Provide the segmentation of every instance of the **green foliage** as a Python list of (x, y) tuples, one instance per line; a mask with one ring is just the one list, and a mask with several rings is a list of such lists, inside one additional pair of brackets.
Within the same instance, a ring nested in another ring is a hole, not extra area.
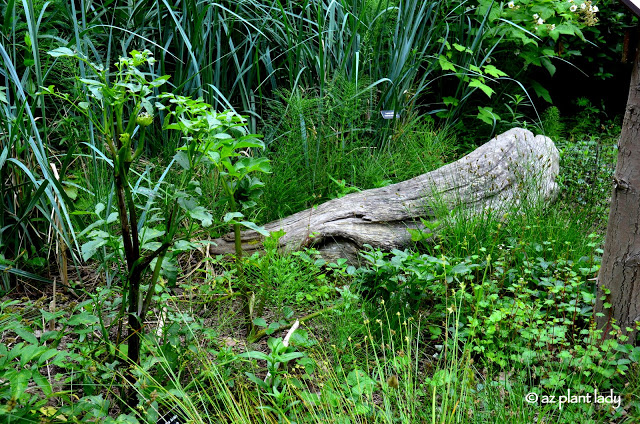
[[(157, 96), (159, 100), (169, 99), (170, 109), (157, 102), (158, 108), (166, 113), (164, 125), (165, 130), (179, 130), (184, 137), (185, 146), (179, 148), (175, 160), (185, 169), (179, 185), (160, 191), (160, 183), (142, 190), (137, 183), (134, 190), (128, 181), (133, 173), (131, 167), (143, 154), (146, 130), (153, 122), (154, 109), (151, 100), (155, 98), (153, 92), (165, 83), (169, 77), (159, 77), (150, 81), (138, 68), (143, 65), (150, 66), (155, 62), (149, 52), (131, 51), (131, 58), (121, 58), (115, 66), (117, 71), (111, 79), (104, 69), (89, 62), (82, 56), (67, 48), (62, 47), (50, 52), (53, 57), (76, 57), (94, 71), (95, 79), (80, 79), (89, 92), (92, 103), (82, 102), (73, 106), (92, 122), (105, 141), (108, 158), (100, 151), (96, 151), (113, 166), (113, 173), (117, 211), (102, 217), (105, 206), (99, 202), (95, 212), (99, 219), (84, 230), (90, 240), (82, 246), (83, 259), (88, 260), (102, 248), (109, 247), (106, 261), (118, 263), (124, 258), (127, 272), (122, 275), (122, 294), (129, 318), (128, 358), (134, 365), (139, 362), (142, 325), (156, 285), (162, 271), (168, 279), (175, 281), (172, 264), (163, 262), (180, 251), (195, 247), (190, 241), (194, 221), (205, 227), (212, 225), (213, 218), (210, 212), (198, 203), (199, 184), (193, 180), (197, 165), (206, 160), (217, 172), (232, 211), (225, 216), (224, 221), (234, 225), (238, 265), (241, 258), (239, 235), (239, 225), (260, 230), (253, 222), (238, 220), (244, 216), (239, 210), (238, 203), (244, 208), (253, 206), (262, 183), (250, 174), (269, 171), (268, 159), (241, 155), (240, 150), (264, 147), (253, 135), (247, 135), (243, 130), (244, 120), (231, 112), (213, 113), (210, 106), (202, 101), (169, 94)], [(165, 218), (145, 219), (149, 209), (161, 192), (163, 197), (159, 203)], [(190, 221), (189, 230), (181, 241), (174, 244), (174, 239), (183, 221)], [(71, 102), (68, 94), (58, 92), (51, 86), (43, 90), (49, 94)], [(119, 234), (114, 236), (107, 231), (110, 224), (118, 220), (120, 225)], [(142, 277), (148, 271), (151, 275), (145, 294), (141, 289)], [(130, 407), (138, 402), (134, 393), (128, 393), (127, 400)], [(139, 129), (140, 135), (135, 145), (133, 138)], [(140, 216), (136, 210), (146, 203)], [(128, 381), (133, 382), (136, 376), (130, 375)], [(146, 194), (146, 202), (140, 198)]]
[[(342, 126), (343, 117), (312, 93), (300, 90), (297, 95), (293, 95), (273, 106), (277, 116), (282, 116), (278, 128), (282, 135), (269, 143), (267, 153), (272, 159), (273, 174), (265, 183), (265, 207), (262, 219), (267, 221), (283, 217), (335, 197), (339, 197), (358, 190), (380, 187), (405, 180), (435, 169), (447, 162), (452, 155), (454, 140), (442, 132), (435, 130), (433, 121), (427, 118), (417, 119), (406, 124), (397, 123), (394, 132), (382, 147), (373, 146), (367, 129), (338, 131)], [(363, 110), (360, 122), (368, 122), (367, 113), (380, 117), (379, 112)]]
[[(337, 294), (333, 281), (327, 277), (327, 273), (325, 269), (326, 261), (315, 252), (311, 250), (282, 254), (277, 251), (277, 244), (271, 244), (282, 236), (282, 232), (277, 232), (265, 240), (265, 251), (263, 255), (256, 253), (247, 259), (245, 271), (256, 287), (256, 317), (261, 317), (265, 306), (279, 312), (275, 315), (289, 320), (288, 312), (292, 306), (298, 308), (333, 300)], [(283, 310), (282, 305), (287, 305)]]
[[(584, 223), (592, 228), (603, 228), (608, 216), (609, 200), (611, 192), (611, 179), (613, 175), (617, 153), (617, 137), (602, 136), (575, 141), (559, 140), (558, 145), (561, 155), (561, 160), (560, 164), (562, 171), (558, 178), (558, 182), (562, 190), (560, 194), (563, 200), (574, 212), (581, 211), (580, 216)], [(589, 227), (586, 231), (593, 231)], [(614, 128), (613, 132), (617, 133)]]
[(616, 137), (619, 132), (620, 123), (613, 119), (609, 118), (605, 109), (604, 102), (599, 106), (595, 105), (586, 97), (578, 97), (574, 102), (579, 110), (573, 117), (567, 119), (567, 124), (571, 127), (568, 131), (570, 138), (576, 138), (600, 135), (610, 138)]
[[(436, 219), (410, 231), (416, 249), (387, 252), (366, 248), (360, 270), (341, 259), (329, 264), (313, 250), (278, 252), (279, 231), (264, 238), (265, 252), (241, 260), (240, 227), (261, 231), (252, 218), (268, 221), (353, 192), (406, 180), (450, 162), (454, 139), (426, 115), (436, 115), (447, 129), (470, 122), (477, 134), (528, 124), (533, 100), (523, 88), (530, 87), (543, 100), (552, 101), (543, 81), (530, 80), (534, 66), (553, 74), (558, 60), (597, 62), (594, 77), (609, 78), (611, 61), (622, 51), (619, 39), (596, 52), (587, 48), (588, 41), (617, 37), (630, 21), (610, 0), (575, 8), (564, 0), (467, 1), (367, 0), (350, 1), (207, 2), (99, 4), (29, 1), (0, 3), (3, 19), (0, 35), (0, 208), (0, 269), (6, 291), (16, 278), (51, 283), (42, 269), (53, 259), (48, 251), (53, 242), (72, 247), (70, 257), (97, 266), (98, 285), (83, 292), (76, 283), (70, 288), (85, 297), (78, 303), (57, 295), (58, 309), (46, 299), (0, 303), (0, 421), (156, 422), (168, 410), (194, 422), (377, 422), (559, 422), (608, 421), (636, 417), (639, 349), (620, 339), (601, 342), (602, 333), (591, 325), (594, 289), (618, 129), (600, 106), (578, 98), (581, 111), (574, 120), (563, 120), (558, 109), (549, 108), (542, 118), (545, 133), (557, 141), (562, 154), (559, 202), (544, 209), (526, 203), (506, 212), (436, 211)], [(526, 403), (525, 394), (591, 393), (595, 388), (627, 396), (617, 411), (576, 404), (563, 409)], [(237, 250), (235, 266), (209, 254), (207, 238), (233, 226)], [(239, 325), (237, 296), (249, 310), (244, 319), (261, 328), (248, 342)], [(285, 346), (283, 336), (297, 317), (304, 321)], [(487, 136), (460, 139), (460, 151)], [(395, 119), (382, 119), (380, 109), (390, 109)], [(267, 134), (265, 144), (254, 134), (260, 128)], [(198, 262), (186, 276), (180, 268)], [(607, 26), (590, 26), (598, 16)], [(267, 343), (253, 343), (266, 333)]]
[[(592, 326), (594, 298), (593, 277), (599, 269), (598, 256), (573, 259), (553, 256), (554, 250), (550, 242), (535, 246), (534, 252), (528, 253), (528, 248), (522, 243), (506, 246), (499, 246), (489, 254), (482, 248), (483, 255), (472, 255), (465, 258), (439, 258), (407, 252), (394, 251), (389, 256), (377, 250), (364, 253), (368, 268), (360, 270), (360, 288), (381, 297), (386, 311), (407, 311), (407, 307), (429, 311), (429, 318), (425, 324), (434, 340), (440, 340), (453, 353), (459, 349), (491, 368), (498, 370), (510, 369), (509, 380), (525, 385), (526, 391), (538, 390), (550, 394), (567, 392), (591, 393), (595, 390), (621, 392), (631, 363), (638, 361), (630, 345), (623, 345), (625, 340), (601, 342), (602, 331)], [(428, 379), (437, 387), (451, 383), (454, 377), (447, 366)], [(596, 414), (589, 404), (576, 406), (572, 412), (582, 417)], [(398, 330), (398, 324), (388, 322), (392, 329)], [(590, 242), (592, 250), (598, 242)], [(594, 234), (590, 239), (598, 240)]]
[(433, 299), (447, 295), (449, 285), (465, 280), (467, 275), (478, 265), (469, 260), (464, 260), (452, 265), (444, 256), (437, 257), (415, 252), (394, 250), (389, 254), (370, 248), (361, 254), (367, 266), (359, 269), (359, 282), (360, 290), (364, 291), (369, 298), (383, 298), (392, 314), (401, 310), (408, 311), (426, 308), (429, 302)]
[(564, 125), (561, 119), (560, 111), (557, 107), (551, 106), (545, 110), (542, 116), (542, 123), (543, 133), (547, 136), (551, 138), (554, 142), (558, 141), (561, 137), (564, 131)]
[[(569, 46), (576, 40), (584, 40), (583, 29), (597, 25), (598, 19), (599, 7), (590, 1), (580, 2), (553, 0), (515, 0), (499, 5), (487, 0), (480, 0), (478, 6), (477, 13), (484, 16), (489, 8), (489, 22), (493, 24), (489, 32), (492, 44), (499, 41), (503, 44), (502, 48), (517, 49), (516, 53), (518, 65), (525, 68), (530, 65), (544, 67), (552, 76), (555, 72), (556, 68), (551, 59), (562, 56), (565, 60), (579, 54), (579, 50), (574, 50)], [(534, 84), (535, 92), (541, 97), (545, 96), (544, 91)]]
[[(223, 191), (222, 204), (230, 204), (231, 212), (224, 217), (224, 221), (235, 227), (241, 225), (267, 235), (265, 231), (249, 221), (241, 220), (245, 215), (239, 211), (255, 207), (257, 198), (262, 194), (261, 188), (264, 184), (253, 174), (270, 172), (269, 159), (262, 157), (255, 157), (245, 153), (264, 148), (264, 144), (253, 134), (247, 134), (244, 130), (246, 120), (232, 112), (212, 113), (210, 105), (200, 100), (193, 100), (187, 97), (170, 94), (162, 94), (159, 98), (168, 100), (173, 109), (167, 109), (162, 105), (159, 109), (166, 112), (164, 130), (173, 129), (183, 132), (187, 145), (178, 148), (176, 159), (181, 166), (189, 172), (203, 160), (215, 170), (214, 178), (220, 178)], [(200, 220), (205, 227), (211, 225), (211, 216), (191, 198), (179, 197), (178, 202), (185, 205), (191, 217)], [(172, 117), (176, 123), (171, 123)]]
[[(65, 421), (70, 416), (86, 420), (97, 419), (115, 422), (108, 416), (109, 402), (104, 400), (104, 393), (97, 393), (96, 389), (104, 378), (106, 382), (117, 375), (117, 361), (104, 363), (99, 358), (103, 358), (108, 349), (94, 337), (95, 332), (99, 334), (101, 318), (93, 314), (100, 312), (92, 308), (92, 300), (78, 304), (72, 302), (67, 309), (53, 312), (45, 311), (42, 300), (33, 304), (29, 302), (5, 301), (0, 306), (2, 317), (0, 332), (2, 336), (0, 370), (6, 378), (0, 389), (0, 419), (4, 422), (18, 422), (36, 420), (40, 417), (48, 417), (53, 420)], [(60, 388), (68, 385), (75, 385), (80, 389), (73, 394)], [(46, 370), (57, 369), (56, 375), (51, 375)], [(52, 399), (56, 401), (55, 406), (51, 406)]]

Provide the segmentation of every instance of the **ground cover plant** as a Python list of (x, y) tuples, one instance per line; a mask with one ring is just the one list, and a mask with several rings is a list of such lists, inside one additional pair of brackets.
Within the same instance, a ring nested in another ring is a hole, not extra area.
[[(0, 272), (0, 422), (215, 423), (426, 423), (637, 422), (640, 418), (640, 348), (614, 325), (608, 335), (594, 324), (596, 288), (621, 122), (587, 91), (575, 98), (571, 115), (553, 105), (555, 65), (602, 58), (587, 46), (610, 39), (600, 70), (584, 69), (607, 80), (630, 18), (609, 2), (542, 0), (487, 1), (345, 0), (120, 3), (0, 1)], [(259, 225), (351, 193), (403, 181), (451, 162), (502, 130), (520, 125), (551, 137), (560, 151), (559, 195), (553, 204), (520, 204), (502, 212), (433, 209), (437, 215), (420, 230), (410, 230), (414, 244), (404, 250), (385, 251), (364, 245), (357, 262), (323, 258), (312, 245), (293, 252), (276, 249), (283, 232), (266, 233)], [(240, 229), (264, 231), (264, 253), (246, 254)], [(228, 233), (235, 243), (234, 256), (213, 255), (210, 240)]]

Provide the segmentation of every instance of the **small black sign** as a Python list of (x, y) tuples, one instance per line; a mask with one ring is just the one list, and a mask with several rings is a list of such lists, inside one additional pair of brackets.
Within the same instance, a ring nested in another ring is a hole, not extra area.
[(400, 118), (400, 114), (392, 110), (382, 110), (381, 112), (382, 118), (387, 120), (390, 119), (398, 119)]
[(186, 421), (178, 415), (177, 415), (175, 411), (171, 411), (158, 419), (157, 424), (184, 424)]
[(621, 0), (623, 4), (625, 4), (635, 15), (640, 17), (640, 0)]

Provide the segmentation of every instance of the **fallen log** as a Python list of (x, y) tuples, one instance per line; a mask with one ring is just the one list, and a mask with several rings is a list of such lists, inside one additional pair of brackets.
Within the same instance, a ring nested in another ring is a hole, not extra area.
[[(430, 172), (400, 183), (350, 194), (267, 224), (263, 227), (269, 231), (283, 230), (285, 234), (279, 241), (279, 248), (296, 250), (302, 247), (315, 247), (327, 260), (342, 257), (352, 260), (357, 258), (357, 252), (366, 244), (386, 250), (406, 247), (412, 242), (407, 228), (423, 228), (419, 218), (430, 220), (435, 218), (434, 205), (452, 210), (459, 207), (469, 208), (480, 213), (488, 208), (495, 210), (514, 207), (525, 202), (549, 201), (554, 199), (558, 190), (556, 179), (559, 169), (559, 153), (551, 139), (541, 135), (535, 136), (526, 129), (514, 128), (496, 137), (457, 161)], [(254, 231), (244, 231), (241, 238), (243, 250), (249, 253), (263, 249), (263, 236)], [(234, 253), (234, 235), (230, 233), (213, 240), (217, 244), (210, 249), (212, 254)]]

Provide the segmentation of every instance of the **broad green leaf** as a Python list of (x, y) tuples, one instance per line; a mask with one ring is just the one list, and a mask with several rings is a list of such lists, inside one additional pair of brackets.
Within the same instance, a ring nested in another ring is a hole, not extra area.
[(554, 30), (555, 31), (560, 34), (571, 35), (577, 35), (582, 38), (583, 36), (581, 32), (578, 27), (575, 26), (568, 23), (562, 23), (564, 24), (557, 25)]
[(466, 47), (456, 43), (453, 43), (452, 45), (457, 51), (462, 52), (469, 49), (466, 48)]
[(457, 98), (448, 96), (447, 97), (443, 97), (443, 103), (447, 106), (453, 105), (454, 107), (458, 105), (459, 104), (459, 100)]
[(175, 251), (184, 251), (195, 250), (199, 248), (200, 243), (195, 242), (191, 242), (187, 240), (179, 240), (175, 242), (175, 243), (172, 250)]
[(207, 154), (209, 158), (213, 163), (215, 165), (217, 165), (220, 161), (221, 156), (219, 152), (215, 151), (208, 151)]
[(237, 149), (254, 148), (264, 148), (264, 144), (263, 142), (259, 140), (254, 138), (249, 138), (251, 139), (246, 139), (240, 140), (233, 146)]
[(226, 223), (231, 221), (236, 219), (234, 218), (242, 218), (245, 216), (240, 212), (230, 212), (224, 215), (223, 221)]
[(553, 76), (554, 75), (556, 71), (556, 67), (551, 61), (548, 57), (541, 57), (540, 61), (543, 67), (545, 67), (551, 76)]
[(457, 274), (465, 274), (471, 271), (471, 269), (465, 264), (461, 263), (454, 266), (451, 270), (452, 273)]
[(246, 358), (263, 360), (268, 361), (270, 360), (269, 356), (262, 352), (256, 351), (248, 351), (250, 352), (245, 352), (238, 355), (238, 357)]
[[(285, 318), (285, 319), (289, 319), (294, 315), (294, 311), (288, 306), (284, 306), (282, 312)], [(295, 332), (294, 335), (299, 333), (300, 332)], [(301, 330), (299, 331), (303, 331), (305, 330)]]
[(158, 87), (166, 83), (170, 78), (170, 76), (166, 75), (156, 78), (148, 84), (152, 87)]
[(41, 365), (58, 354), (60, 352), (56, 349), (48, 349), (39, 356), (38, 360), (38, 364)]
[(32, 377), (37, 385), (39, 389), (41, 389), (46, 396), (52, 396), (53, 392), (51, 385), (48, 379), (43, 376), (37, 369), (34, 369), (32, 373)]
[(289, 352), (291, 353), (286, 353), (281, 355), (277, 355), (276, 358), (277, 362), (279, 362), (286, 363), (294, 359), (300, 358), (304, 356), (304, 353), (298, 352)]
[(107, 217), (106, 222), (108, 224), (110, 224), (117, 221), (118, 219), (118, 214), (117, 212), (113, 212)]
[[(280, 325), (278, 322), (274, 322), (270, 324), (269, 325), (266, 331), (266, 334), (270, 335), (274, 333), (275, 331), (279, 330), (281, 326)], [(275, 350), (274, 348), (273, 350)]]
[(470, 83), (469, 84), (470, 87), (475, 87), (480, 89), (489, 97), (491, 97), (494, 92), (494, 90), (488, 86), (478, 79), (472, 79)]
[(56, 319), (64, 315), (64, 311), (57, 311), (52, 313), (43, 309), (40, 309), (43, 319), (47, 322), (53, 319)]
[(188, 155), (183, 150), (179, 151), (174, 155), (174, 159), (183, 169), (188, 170), (190, 169), (190, 164)]
[(252, 208), (257, 205), (257, 202), (250, 200), (248, 201), (239, 201), (239, 202), (242, 206), (241, 210)]
[(15, 375), (12, 378), (8, 379), (11, 385), (11, 397), (17, 399), (21, 397), (24, 393), (27, 387), (32, 375), (32, 371), (29, 369), (23, 369)]
[(188, 211), (189, 216), (194, 219), (200, 222), (203, 227), (211, 226), (213, 222), (213, 215), (202, 206), (198, 206)]
[(255, 224), (255, 223), (247, 221), (241, 221), (240, 224), (246, 227), (255, 231), (264, 236), (268, 237), (270, 233), (264, 227), (260, 227)]
[(81, 246), (81, 250), (82, 256), (84, 261), (87, 261), (94, 256), (99, 248), (107, 244), (107, 240), (101, 238), (97, 238), (89, 241)]
[(220, 133), (218, 133), (212, 136), (215, 138), (218, 139), (229, 139), (233, 138), (232, 136), (226, 133), (222, 132)]
[(539, 97), (543, 99), (549, 103), (553, 103), (552, 99), (548, 90), (545, 88), (538, 82), (534, 80), (531, 80), (530, 83), (537, 95)]
[(34, 359), (46, 349), (47, 347), (30, 344), (24, 346), (21, 350), (20, 355), (20, 367), (26, 367), (29, 362)]
[(68, 48), (64, 47), (59, 47), (55, 49), (48, 52), (48, 54), (52, 56), (53, 57), (62, 57), (75, 56), (75, 55), (74, 51)]
[(497, 121), (501, 120), (501, 118), (497, 114), (493, 112), (492, 108), (488, 107), (478, 107), (479, 114), (478, 112), (477, 118), (490, 125), (492, 125)]
[[(78, 235), (78, 237), (83, 237), (84, 235), (89, 233), (96, 228), (103, 225), (105, 222), (105, 220), (101, 219), (95, 221), (81, 231)], [(91, 212), (78, 212), (78, 216), (79, 215), (93, 214)]]
[(150, 251), (155, 251), (159, 249), (162, 245), (162, 243), (160, 242), (148, 242), (141, 245), (141, 248)]
[(445, 57), (441, 54), (438, 59), (440, 66), (443, 71), (449, 70), (453, 72), (457, 71), (456, 70), (455, 66)]
[(263, 327), (267, 327), (268, 324), (264, 318), (256, 318), (253, 320), (253, 324), (257, 326)]
[(265, 173), (270, 173), (271, 167), (270, 162), (268, 158), (260, 157), (262, 158), (253, 158), (251, 159), (249, 169), (250, 167), (250, 172), (257, 171), (259, 171)]
[(485, 73), (496, 78), (507, 76), (507, 74), (499, 69), (492, 65), (485, 65), (484, 68)]
[(375, 380), (371, 379), (371, 377), (363, 371), (359, 369), (349, 372), (347, 377), (347, 381), (348, 385), (352, 387), (352, 393), (355, 395), (369, 394), (373, 392), (377, 384)]
[(177, 201), (180, 206), (185, 210), (190, 217), (196, 220), (200, 221), (201, 225), (205, 227), (212, 225), (213, 221), (213, 217), (210, 212), (206, 210), (203, 206), (198, 205), (197, 201), (192, 197), (182, 195), (184, 196), (179, 197)]
[(141, 231), (142, 236), (142, 240), (141, 243), (144, 244), (156, 238), (163, 236), (166, 232), (164, 230), (160, 230), (153, 228), (144, 227)]
[(82, 312), (82, 313), (72, 316), (66, 323), (71, 326), (81, 325), (86, 326), (95, 324), (99, 321), (98, 317), (87, 312)]
[(470, 66), (469, 64), (469, 69), (473, 72), (478, 74), (482, 74), (482, 69), (477, 66), (471, 64)]
[(76, 200), (78, 195), (78, 188), (70, 185), (65, 184), (64, 183), (63, 188), (68, 197), (72, 200)]
[(267, 384), (262, 380), (255, 376), (255, 374), (249, 372), (245, 372), (245, 374), (249, 380), (253, 382), (257, 385), (265, 390), (269, 388)]
[(27, 342), (33, 345), (37, 345), (38, 344), (38, 340), (37, 339), (32, 332), (29, 331), (24, 328), (16, 328), (12, 330), (15, 331), (18, 336), (19, 336)]
[(91, 86), (103, 86), (105, 85), (101, 82), (97, 80), (82, 78), (80, 78), (79, 81), (86, 85)]

